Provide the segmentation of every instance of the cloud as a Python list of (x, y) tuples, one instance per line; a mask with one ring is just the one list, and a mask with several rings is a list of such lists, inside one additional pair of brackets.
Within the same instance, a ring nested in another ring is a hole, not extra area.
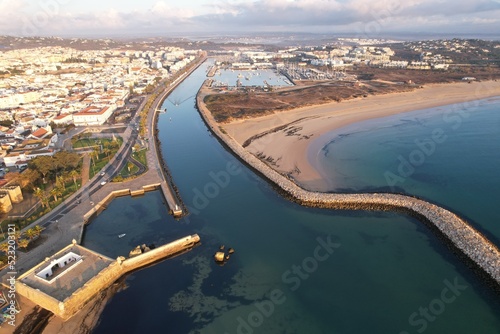
[(206, 22), (216, 22), (222, 24), (252, 26), (265, 26), (269, 27), (280, 26), (326, 26), (335, 27), (357, 23), (366, 23), (383, 20), (397, 22), (401, 19), (412, 19), (405, 23), (410, 25), (412, 20), (418, 17), (435, 17), (439, 16), (450, 17), (463, 14), (475, 15), (492, 11), (500, 12), (500, 5), (497, 1), (483, 0), (474, 1), (466, 0), (418, 0), (398, 1), (388, 0), (382, 1), (360, 0), (347, 1), (333, 0), (297, 0), (293, 1), (279, 0), (261, 0), (253, 2), (237, 2), (221, 1), (214, 5), (216, 13), (198, 17), (198, 20)]
[(281, 30), (322, 31), (374, 31), (373, 26), (377, 27), (376, 32), (405, 30), (404, 31), (418, 30), (423, 31), (433, 29), (452, 31), (463, 28), (462, 24), (467, 24), (469, 30), (485, 30), (489, 32), (500, 30), (500, 0), (381, 0), (377, 1), (367, 0), (231, 0), (213, 1), (204, 6), (194, 7), (184, 7), (179, 2), (174, 6), (166, 1), (158, 1), (148, 8), (128, 11), (117, 8), (89, 9), (85, 12), (70, 11), (71, 5), (66, 5), (69, 0), (51, 0), (37, 1), (15, 0), (0, 0), (0, 34), (29, 35), (43, 35), (127, 34), (183, 32), (236, 31), (277, 31)]

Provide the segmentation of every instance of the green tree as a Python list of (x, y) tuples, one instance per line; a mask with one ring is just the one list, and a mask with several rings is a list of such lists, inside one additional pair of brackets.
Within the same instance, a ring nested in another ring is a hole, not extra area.
[(41, 235), (42, 231), (46, 228), (41, 227), (40, 225), (36, 225), (33, 229), (35, 232), (37, 236), (37, 237)]
[(58, 187), (55, 187), (51, 189), (49, 193), (50, 193), (51, 196), (53, 196), (55, 202), (57, 202), (58, 198), (58, 197), (60, 193), (59, 189), (56, 188)]
[(31, 229), (26, 230), (24, 234), (29, 240), (33, 240), (37, 235), (37, 233), (34, 228), (29, 228)]
[(63, 175), (56, 177), (56, 188), (63, 191), (64, 192), (66, 188), (65, 187), (65, 179)]
[(26, 249), (29, 245), (30, 241), (27, 239), (19, 239), (17, 243), (18, 247), (21, 248)]
[(38, 198), (41, 202), (43, 207), (48, 207), (48, 198), (46, 192), (41, 189), (38, 186), (34, 191), (34, 196)]
[(76, 170), (72, 169), (68, 175), (71, 179), (72, 177), (72, 179), (74, 183), (76, 189), (77, 187), (77, 180), (80, 175), (80, 173)]
[(36, 187), (36, 186), (40, 179), (41, 175), (38, 171), (34, 169), (29, 168), (22, 173), (21, 173), (18, 179), (21, 188), (28, 188), (32, 190), (33, 191)]
[(54, 168), (54, 162), (52, 158), (53, 157), (45, 156), (40, 156), (33, 159), (30, 161), (29, 166), (41, 173), (43, 177), (43, 183), (47, 184), (47, 176)]
[(3, 242), (1, 243), (0, 244), (0, 251), (6, 254), (7, 254), (7, 253), (9, 249), (9, 244), (7, 242)]
[(55, 154), (53, 158), (55, 161), (55, 165), (59, 168), (63, 169), (64, 170), (69, 170), (77, 168), (81, 159), (79, 155), (76, 153), (65, 151), (60, 151)]

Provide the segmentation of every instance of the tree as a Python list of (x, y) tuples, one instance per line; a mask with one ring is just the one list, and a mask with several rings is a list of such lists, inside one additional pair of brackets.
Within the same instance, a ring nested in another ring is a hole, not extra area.
[(31, 228), (27, 230), (26, 229), (25, 233), (24, 233), (26, 237), (30, 240), (32, 240), (38, 235), (34, 228)]
[(99, 158), (99, 152), (97, 150), (93, 149), (90, 154), (92, 162), (93, 162), (93, 163), (95, 167), (96, 162)]
[(21, 233), (19, 230), (16, 230), (13, 235), (15, 241), (18, 242), (20, 239), (22, 234)]
[(59, 193), (59, 192), (56, 187), (52, 188), (50, 191), (50, 195), (53, 196), (55, 203), (58, 199), (58, 197), (57, 197)]
[(68, 176), (72, 178), (76, 189), (77, 187), (77, 180), (80, 175), (81, 174), (77, 171), (73, 169), (73, 171), (72, 169), (68, 175)]
[(56, 177), (56, 188), (57, 188), (63, 191), (65, 190), (65, 179), (63, 175)]
[(21, 248), (26, 249), (29, 245), (30, 241), (27, 239), (19, 239), (17, 243), (18, 247)]
[(30, 168), (29, 168), (22, 173), (21, 173), (18, 179), (21, 188), (25, 188), (27, 187), (31, 189), (33, 191), (36, 187), (36, 185), (40, 179), (41, 175), (38, 171)]
[(9, 183), (19, 183), (20, 173), (16, 172), (7, 172), (4, 177), (5, 180)]
[(41, 227), (40, 225), (36, 225), (33, 229), (36, 234), (36, 237), (40, 236), (42, 232), (45, 228)]
[(54, 169), (54, 165), (52, 157), (46, 156), (40, 156), (33, 159), (31, 160), (29, 164), (30, 166), (41, 173), (43, 177), (43, 183), (47, 183), (47, 179), (46, 178), (49, 173)]
[(58, 168), (62, 168), (64, 170), (68, 170), (77, 168), (80, 161), (80, 156), (76, 153), (65, 151), (60, 151), (55, 154), (53, 158), (55, 160), (55, 164)]
[(110, 158), (111, 150), (109, 147), (109, 146), (103, 149), (103, 153), (107, 156), (109, 162)]
[(48, 200), (46, 192), (41, 189), (37, 187), (34, 191), (34, 195), (41, 201), (43, 207), (48, 207)]
[(0, 244), (0, 251), (6, 254), (7, 254), (7, 253), (9, 249), (9, 244), (7, 242), (3, 242), (1, 243)]
[(95, 174), (96, 159), (97, 160), (99, 156), (99, 153), (94, 149), (93, 149), (90, 154), (91, 159), (93, 168), (93, 173)]

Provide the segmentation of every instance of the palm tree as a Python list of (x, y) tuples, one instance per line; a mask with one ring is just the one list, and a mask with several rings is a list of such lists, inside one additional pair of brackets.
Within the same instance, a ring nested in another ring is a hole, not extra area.
[(50, 195), (53, 196), (54, 200), (54, 202), (57, 202), (58, 198), (58, 197), (60, 194), (60, 190), (56, 187), (55, 187), (50, 190)]
[(111, 149), (108, 147), (103, 150), (106, 155), (108, 159), (109, 162), (110, 158)]
[(80, 173), (74, 169), (72, 170), (71, 170), (69, 174), (67, 175), (73, 179), (75, 187), (76, 190), (77, 188), (77, 180), (80, 175)]
[(48, 199), (46, 194), (45, 191), (44, 191), (38, 187), (34, 190), (34, 194), (41, 202), (43, 207), (47, 207), (48, 205)]
[(17, 244), (19, 248), (23, 248), (26, 249), (29, 245), (30, 241), (27, 239), (19, 239), (17, 243)]
[(7, 254), (7, 253), (9, 249), (9, 244), (6, 242), (2, 242), (4, 243), (0, 243), (0, 251), (6, 254)]
[(25, 234), (25, 235), (29, 240), (33, 240), (37, 235), (37, 233), (34, 228), (29, 228), (31, 229), (26, 230), (24, 234)]
[(36, 234), (36, 237), (40, 236), (42, 232), (45, 228), (41, 227), (40, 225), (36, 225), (33, 229)]
[(17, 242), (19, 241), (22, 235), (21, 231), (17, 230), (16, 230), (13, 235), (14, 236), (14, 240)]
[(64, 192), (65, 188), (65, 180), (64, 176), (61, 175), (61, 176), (56, 177), (56, 188), (62, 189)]
[(93, 165), (93, 171), (95, 175), (95, 173), (96, 159), (97, 161), (99, 157), (99, 153), (95, 149), (91, 151), (90, 155)]

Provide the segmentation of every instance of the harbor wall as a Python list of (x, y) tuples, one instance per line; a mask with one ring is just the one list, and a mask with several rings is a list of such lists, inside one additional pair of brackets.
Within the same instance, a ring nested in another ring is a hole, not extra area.
[[(161, 188), (161, 184), (153, 184), (144, 186), (142, 187), (144, 188), (136, 191), (133, 191), (127, 188), (127, 189), (116, 190), (111, 192), (99, 202), (95, 204), (93, 208), (83, 215), (84, 220), (84, 224), (86, 224), (96, 215), (106, 208), (114, 199), (118, 197), (131, 196), (144, 195), (145, 192), (149, 191), (153, 191), (157, 190)], [(79, 243), (81, 243), (81, 239), (80, 237)]]
[(179, 253), (190, 249), (200, 241), (200, 237), (196, 234), (184, 237), (167, 244), (158, 247), (152, 250), (134, 257), (126, 259), (124, 257), (120, 257), (96, 275), (63, 301), (60, 301), (41, 291), (33, 288), (19, 281), (27, 274), (35, 270), (34, 268), (20, 277), (16, 282), (16, 291), (21, 295), (29, 299), (44, 308), (52, 312), (57, 316), (65, 320), (70, 318), (81, 310), (85, 304), (89, 302), (94, 296), (108, 287), (125, 274)]
[(43, 308), (48, 310), (56, 314), (56, 312), (61, 312), (60, 304), (62, 303), (58, 300), (44, 293), (37, 289), (32, 288), (23, 283), (16, 281), (16, 293), (36, 303)]
[(200, 237), (196, 234), (195, 235), (189, 236), (182, 238), (170, 243), (154, 249), (140, 255), (124, 260), (121, 264), (124, 271), (128, 272), (155, 262), (166, 257), (170, 256), (183, 251), (192, 247), (200, 241)]
[(187, 71), (180, 76), (176, 78), (174, 82), (156, 99), (152, 105), (152, 115), (151, 134), (153, 139), (152, 143), (160, 164), (161, 173), (164, 181), (161, 186), (171, 213), (174, 217), (178, 218), (188, 214), (187, 207), (183, 201), (179, 191), (174, 182), (168, 166), (162, 154), (161, 143), (158, 138), (158, 118), (159, 116), (158, 107), (162, 105), (172, 91), (199, 67), (206, 61), (207, 57), (206, 52)]
[(362, 194), (345, 194), (323, 193), (308, 191), (300, 187), (285, 176), (280, 174), (245, 149), (233, 138), (221, 130), (203, 101), (205, 84), (200, 89), (197, 96), (197, 107), (205, 123), (221, 142), (226, 147), (238, 158), (277, 187), (284, 196), (304, 206), (334, 209), (384, 211), (392, 211), (403, 212), (415, 217), (430, 227), (454, 252), (480, 275), (490, 283), (495, 290), (500, 291), (500, 251), (493, 243), (467, 223), (464, 219), (449, 211), (436, 205), (420, 199), (404, 195), (384, 193)]

